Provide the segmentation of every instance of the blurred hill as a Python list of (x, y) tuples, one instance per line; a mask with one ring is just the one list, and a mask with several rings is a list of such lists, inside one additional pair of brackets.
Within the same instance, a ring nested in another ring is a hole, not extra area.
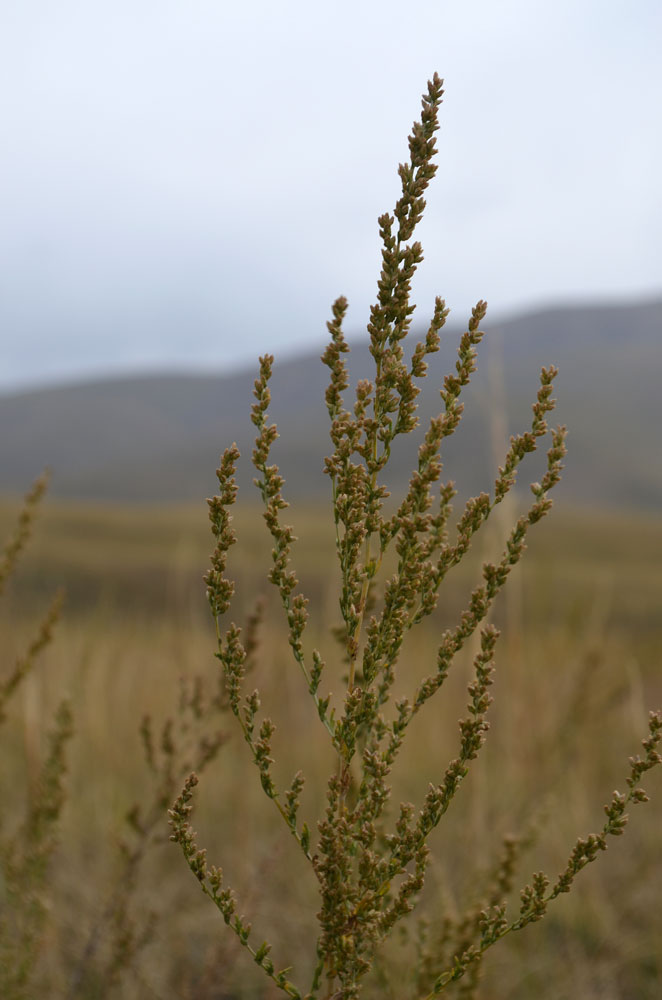
[[(444, 478), (454, 478), (463, 495), (490, 488), (510, 433), (528, 428), (540, 365), (558, 365), (556, 419), (569, 427), (569, 454), (560, 495), (575, 503), (653, 510), (662, 506), (662, 299), (638, 304), (550, 308), (493, 324), (487, 318), (476, 374), (465, 391), (466, 414), (455, 437), (446, 445)], [(232, 374), (143, 376), (29, 391), (0, 398), (0, 492), (21, 493), (45, 465), (54, 469), (51, 495), (82, 500), (165, 502), (201, 499), (215, 491), (214, 471), (222, 448), (236, 440), (242, 453), (239, 487), (253, 490), (250, 458), (254, 429), (249, 419), (255, 369)], [(323, 395), (329, 376), (317, 353), (275, 363), (270, 418), (277, 422), (281, 436), (272, 453), (286, 479), (285, 494), (295, 500), (328, 495), (328, 483), (321, 472), (323, 456), (329, 451), (328, 420)], [(420, 398), (422, 421), (438, 409), (442, 377), (452, 365), (461, 327), (449, 325), (443, 333), (442, 350), (432, 357)], [(353, 340), (349, 363), (353, 379), (372, 375), (366, 336)], [(390, 485), (397, 488), (406, 481), (414, 452), (410, 443), (395, 449)], [(525, 470), (526, 482), (538, 477), (540, 465)]]

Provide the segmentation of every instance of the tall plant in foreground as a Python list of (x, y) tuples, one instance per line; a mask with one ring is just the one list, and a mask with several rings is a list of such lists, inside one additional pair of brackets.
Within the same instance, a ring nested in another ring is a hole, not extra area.
[[(529, 528), (549, 512), (565, 453), (565, 427), (548, 428), (555, 368), (542, 369), (530, 430), (513, 437), (491, 494), (482, 493), (465, 504), (452, 537), (448, 530), (455, 488), (442, 480), (441, 445), (457, 428), (464, 408), (459, 398), (473, 371), (487, 305), (480, 300), (460, 341), (455, 371), (443, 380), (441, 413), (429, 421), (407, 491), (390, 515), (385, 504), (388, 494), (382, 480), (394, 440), (417, 427), (418, 381), (426, 375), (426, 356), (437, 351), (448, 310), (439, 297), (426, 335), (406, 360), (403, 348), (415, 307), (409, 302), (412, 277), (423, 258), (421, 245), (411, 239), (425, 207), (424, 193), (436, 170), (433, 160), (443, 82), (435, 75), (423, 97), (421, 117), (409, 138), (410, 161), (398, 167), (403, 190), (393, 212), (378, 219), (383, 248), (377, 300), (368, 325), (375, 378), (357, 383), (353, 410), (346, 409), (342, 396), (349, 384), (342, 327), (348, 302), (338, 298), (328, 328), (332, 338), (322, 358), (332, 373), (326, 395), (333, 449), (325, 467), (331, 483), (341, 586), (342, 639), (348, 667), (343, 707), (336, 714), (329, 695), (320, 694), (325, 665), (321, 651), (305, 654), (303, 639), (308, 619), (307, 601), (290, 566), (293, 532), (283, 521), (283, 479), (268, 457), (278, 431), (268, 420), (272, 356), (262, 357), (251, 417), (258, 431), (253, 457), (274, 548), (270, 580), (277, 589), (287, 618), (290, 646), (321, 723), (321, 737), (332, 742), (338, 765), (328, 779), (326, 811), (315, 836), (298, 817), (304, 774), (299, 770), (288, 789), (278, 789), (271, 774), (273, 722), (260, 716), (260, 694), (242, 691), (247, 653), (234, 622), (224, 632), (219, 623), (230, 607), (235, 585), (225, 575), (228, 551), (235, 540), (229, 511), (236, 499), (235, 469), (239, 454), (235, 445), (225, 450), (218, 470), (219, 494), (208, 502), (216, 546), (206, 580), (208, 597), (217, 626), (218, 648), (230, 703), (259, 774), (261, 783), (318, 879), (321, 900), (315, 969), (309, 986), (294, 984), (287, 969), (280, 971), (271, 958), (269, 944), (256, 942), (219, 867), (210, 866), (189, 822), (197, 776), (191, 774), (171, 811), (172, 839), (178, 842), (193, 873), (257, 964), (287, 996), (309, 1000), (353, 1000), (361, 995), (363, 982), (385, 940), (414, 907), (425, 882), (429, 836), (442, 819), (485, 741), (497, 629), (487, 621), (493, 602), (523, 553)], [(428, 985), (423, 991), (412, 976), (411, 1000), (429, 1000), (463, 977), (472, 996), (482, 955), (504, 936), (542, 918), (551, 902), (571, 889), (575, 876), (626, 827), (628, 805), (647, 800), (639, 782), (643, 773), (661, 762), (662, 716), (652, 713), (643, 757), (631, 757), (626, 793), (613, 794), (602, 830), (577, 841), (562, 872), (554, 880), (537, 871), (521, 892), (518, 910), (509, 912), (504, 898), (512, 882), (513, 850), (506, 850), (495, 884), (450, 961), (426, 954)], [(519, 463), (548, 438), (546, 469), (540, 481), (531, 484), (532, 502), (513, 526), (499, 561), (483, 565), (482, 577), (457, 625), (442, 634), (431, 672), (409, 696), (388, 707), (399, 656), (407, 633), (435, 610), (442, 582), (467, 553), (476, 533), (515, 484)], [(466, 717), (460, 723), (458, 754), (436, 777), (419, 809), (404, 802), (394, 823), (388, 816), (389, 776), (415, 716), (442, 687), (455, 658), (476, 632), (480, 635)], [(392, 547), (397, 557), (397, 571), (382, 582), (384, 557)]]

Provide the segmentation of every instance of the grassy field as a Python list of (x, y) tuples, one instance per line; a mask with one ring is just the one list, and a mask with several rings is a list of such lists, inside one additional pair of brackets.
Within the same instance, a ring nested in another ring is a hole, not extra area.
[[(57, 585), (66, 588), (66, 603), (55, 637), (13, 705), (3, 735), (2, 791), (9, 824), (29, 796), (55, 707), (64, 693), (71, 699), (76, 731), (69, 753), (68, 795), (48, 899), (48, 931), (38, 963), (42, 996), (255, 999), (272, 995), (211, 904), (202, 896), (175, 845), (168, 843), (165, 819), (155, 825), (152, 844), (127, 877), (121, 846), (136, 842), (125, 818), (134, 802), (150, 803), (157, 781), (144, 760), (139, 729), (147, 712), (158, 730), (168, 717), (181, 721), (180, 686), (198, 676), (212, 694), (220, 681), (202, 580), (211, 542), (204, 506), (155, 509), (47, 503), (1, 612), (0, 633), (6, 667), (20, 655)], [(504, 834), (528, 830), (532, 841), (515, 884), (523, 886), (535, 870), (560, 871), (577, 837), (602, 827), (602, 806), (627, 775), (627, 760), (645, 734), (648, 709), (662, 707), (662, 521), (651, 516), (558, 510), (534, 530), (529, 550), (493, 616), (501, 628), (489, 743), (431, 842), (436, 858), (419, 910), (435, 935), (444, 915), (458, 915), (471, 903), (482, 875), (494, 865)], [(627, 834), (581, 876), (573, 893), (558, 901), (544, 921), (508, 938), (487, 955), (480, 996), (486, 1000), (659, 998), (662, 977), (660, 885), (662, 881), (662, 776), (655, 772), (645, 785), (653, 801), (635, 810)], [(196, 731), (226, 730), (227, 740), (201, 780), (194, 826), (238, 894), (240, 910), (273, 942), (279, 965), (293, 964), (297, 982), (308, 983), (314, 958), (316, 885), (267, 798), (228, 713), (211, 713), (174, 735), (181, 749), (178, 766), (185, 775)], [(308, 777), (302, 808), (312, 829), (323, 808), (324, 784), (335, 763), (289, 650), (278, 604), (266, 581), (270, 544), (258, 511), (249, 505), (234, 518), (239, 542), (230, 552), (229, 572), (237, 582), (236, 619), (242, 622), (258, 594), (265, 594), (266, 610), (253, 680), (275, 725), (275, 777), (286, 786), (299, 766)], [(293, 559), (312, 610), (307, 644), (320, 646), (329, 664), (326, 684), (337, 698), (343, 669), (329, 630), (338, 620), (332, 523), (326, 511), (313, 508), (291, 513), (298, 541)], [(457, 722), (466, 700), (469, 656), (459, 656), (439, 703), (428, 706), (394, 773), (394, 807), (404, 798), (418, 804), (457, 751)], [(439, 609), (408, 642), (395, 695), (411, 693), (416, 681), (429, 672), (439, 634), (462, 610), (483, 561), (502, 545), (498, 524), (443, 590)], [(417, 999), (407, 981), (416, 957), (413, 940), (391, 944), (368, 996)], [(122, 963), (115, 946), (128, 926), (148, 940)], [(0, 530), (7, 535), (17, 508), (8, 501), (0, 507)], [(126, 890), (123, 910), (108, 909), (119, 886)]]

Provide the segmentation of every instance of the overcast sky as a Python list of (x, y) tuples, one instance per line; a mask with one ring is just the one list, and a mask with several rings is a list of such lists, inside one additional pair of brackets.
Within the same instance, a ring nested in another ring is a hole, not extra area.
[(331, 301), (341, 293), (350, 299), (349, 330), (364, 329), (380, 263), (376, 219), (398, 197), (397, 163), (407, 157), (406, 138), (427, 80), (436, 69), (447, 81), (438, 142), (439, 166), (420, 233), (426, 256), (414, 288), (420, 319), (428, 318), (435, 293), (444, 295), (458, 320), (483, 296), (495, 317), (548, 303), (644, 296), (662, 292), (662, 140), (662, 3), (658, 0), (333, 0), (251, 0), (241, 4), (214, 0), (24, 0), (2, 3), (0, 17), (0, 388), (135, 370), (185, 368), (214, 371), (235, 368), (267, 350), (282, 354), (323, 347)]

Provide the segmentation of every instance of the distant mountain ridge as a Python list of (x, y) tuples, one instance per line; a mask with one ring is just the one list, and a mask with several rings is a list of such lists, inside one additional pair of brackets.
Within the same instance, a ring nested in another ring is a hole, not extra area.
[[(597, 305), (548, 308), (493, 324), (487, 319), (476, 372), (464, 394), (466, 413), (458, 432), (446, 447), (444, 478), (455, 478), (463, 495), (490, 488), (509, 433), (527, 428), (541, 365), (559, 366), (556, 420), (569, 427), (569, 453), (560, 494), (571, 501), (602, 506), (662, 509), (662, 299), (637, 304)], [(28, 391), (0, 398), (0, 492), (20, 493), (46, 464), (54, 470), (51, 495), (84, 500), (162, 502), (198, 500), (214, 492), (217, 458), (225, 446), (235, 440), (241, 449), (240, 488), (253, 490), (250, 457), (254, 432), (250, 417), (255, 368), (231, 374), (138, 376)], [(286, 495), (296, 500), (328, 495), (328, 483), (322, 473), (323, 456), (329, 452), (328, 419), (323, 397), (329, 374), (316, 353), (275, 362), (270, 413), (281, 433), (272, 453), (286, 479)], [(422, 425), (439, 406), (438, 388), (453, 362), (461, 328), (451, 325), (442, 332), (442, 350), (432, 357), (420, 398)], [(349, 364), (353, 379), (372, 375), (366, 338), (350, 342)], [(416, 457), (412, 445), (395, 449), (391, 485), (401, 489)], [(417, 337), (413, 332), (404, 347), (409, 354)], [(536, 467), (523, 475), (537, 478)]]

